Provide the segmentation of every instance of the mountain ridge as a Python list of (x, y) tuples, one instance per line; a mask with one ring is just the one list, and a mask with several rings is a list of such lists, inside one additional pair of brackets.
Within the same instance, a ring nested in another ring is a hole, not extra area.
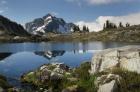
[(2, 15), (0, 15), (0, 35), (8, 35), (21, 36), (26, 36), (30, 34), (24, 29), (22, 25), (12, 21), (11, 20), (7, 18)]
[(37, 35), (35, 34), (44, 34), (49, 32), (56, 33), (63, 33), (65, 34), (73, 32), (74, 25), (75, 27), (76, 25), (72, 23), (66, 23), (64, 19), (60, 18), (58, 18), (50, 14), (48, 14), (46, 15), (41, 18), (37, 18), (32, 21), (25, 24), (25, 28), (29, 33)]

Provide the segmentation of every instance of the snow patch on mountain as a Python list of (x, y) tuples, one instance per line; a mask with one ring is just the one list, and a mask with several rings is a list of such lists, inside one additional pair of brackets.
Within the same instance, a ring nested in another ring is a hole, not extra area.
[(25, 26), (27, 31), (31, 33), (32, 34), (37, 34), (39, 33), (44, 34), (48, 32), (58, 33), (62, 33), (62, 34), (66, 33), (65, 34), (73, 32), (73, 27), (76, 25), (72, 23), (66, 23), (62, 18), (58, 18), (54, 16), (50, 15), (52, 14), (48, 14), (42, 18), (38, 18), (31, 22), (28, 23), (27, 22)]

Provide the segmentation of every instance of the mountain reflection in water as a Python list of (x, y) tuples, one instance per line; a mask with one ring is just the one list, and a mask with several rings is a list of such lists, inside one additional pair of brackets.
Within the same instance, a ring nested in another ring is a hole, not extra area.
[(37, 69), (44, 64), (55, 62), (61, 63), (65, 63), (67, 65), (71, 67), (76, 67), (80, 65), (81, 63), (86, 61), (90, 61), (93, 56), (95, 52), (100, 51), (104, 49), (118, 47), (129, 45), (136, 45), (139, 43), (126, 43), (108, 42), (50, 42), (44, 43), (46, 42), (43, 42), (39, 43), (0, 43), (0, 74), (4, 75), (5, 76), (9, 78), (11, 83), (13, 84), (18, 82), (12, 79), (14, 79), (18, 80), (22, 74), (26, 73), (33, 70)]
[(25, 52), (9, 53), (0, 53), (1, 56), (0, 61), (0, 74), (2, 74), (8, 77), (14, 78), (18, 78), (23, 74), (27, 72), (31, 71), (38, 68), (39, 67), (44, 64), (55, 62), (62, 62), (72, 67), (80, 66), (79, 65), (80, 63), (85, 61), (89, 61), (91, 58), (93, 54), (93, 52), (87, 53), (89, 52), (81, 51), (66, 51), (62, 50), (58, 51), (55, 50), (55, 51), (36, 52)]
[(44, 56), (46, 58), (50, 60), (51, 59), (58, 56), (63, 56), (65, 52), (66, 51), (58, 51), (54, 50), (56, 51), (52, 51), (40, 52), (35, 52), (36, 55)]

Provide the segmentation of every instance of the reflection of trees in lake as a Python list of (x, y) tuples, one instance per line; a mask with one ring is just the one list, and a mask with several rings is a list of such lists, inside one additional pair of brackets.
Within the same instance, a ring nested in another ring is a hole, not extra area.
[(58, 50), (53, 50), (55, 51), (49, 51), (39, 52), (35, 52), (36, 56), (37, 55), (43, 56), (48, 59), (52, 59), (53, 57), (60, 56), (64, 55), (65, 51), (63, 49), (62, 51), (60, 50), (56, 51)]
[(115, 42), (104, 42), (106, 43), (102, 43), (103, 49), (112, 48), (123, 46), (123, 44), (119, 44)]
[(86, 41), (81, 42), (83, 43), (77, 43), (79, 44), (75, 43), (73, 44), (74, 46), (74, 50), (73, 48), (74, 53), (79, 52), (83, 51), (82, 52), (84, 53), (87, 52), (88, 48), (88, 42)]
[(84, 54), (88, 49), (88, 42), (87, 41), (83, 41), (82, 44), (82, 48)]
[(2, 60), (10, 56), (11, 55), (13, 54), (11, 53), (0, 53), (0, 60)]

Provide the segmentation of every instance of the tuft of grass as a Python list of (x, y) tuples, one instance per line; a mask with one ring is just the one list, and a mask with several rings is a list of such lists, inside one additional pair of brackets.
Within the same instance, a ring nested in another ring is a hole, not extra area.
[(77, 82), (78, 88), (79, 91), (80, 89), (80, 92), (96, 92), (96, 88), (95, 87), (94, 82), (96, 78), (96, 76), (94, 75), (90, 75), (89, 71), (91, 67), (91, 63), (90, 62), (86, 62), (82, 64), (81, 63), (80, 67), (78, 67), (75, 71), (75, 73), (79, 79)]
[(80, 67), (76, 68), (74, 72), (74, 73), (76, 76), (77, 77), (81, 80), (89, 80), (90, 76), (90, 73), (87, 71), (89, 71), (91, 67), (90, 62), (86, 62), (82, 64), (81, 63)]
[(11, 86), (7, 81), (6, 77), (5, 77), (1, 75), (0, 76), (0, 87), (5, 88), (3, 89), (7, 89), (11, 87)]
[(120, 75), (121, 78), (120, 83), (120, 92), (140, 92), (140, 74), (139, 74), (135, 72), (126, 71), (126, 70), (118, 68), (116, 68), (112, 70), (112, 73), (115, 74)]
[(84, 90), (81, 92), (96, 92), (97, 90), (95, 87), (94, 82), (96, 78), (95, 76), (89, 76), (91, 77), (87, 80), (79, 80), (77, 84), (78, 84), (79, 89), (80, 89)]

